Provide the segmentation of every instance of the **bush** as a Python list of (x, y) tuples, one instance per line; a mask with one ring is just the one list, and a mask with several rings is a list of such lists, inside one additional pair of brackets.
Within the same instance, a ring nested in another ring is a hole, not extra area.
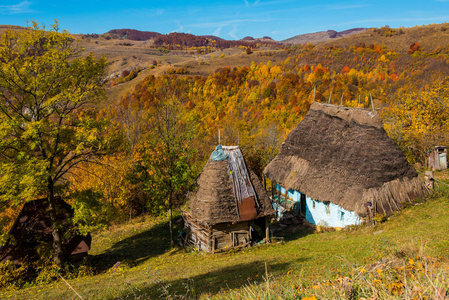
[(23, 286), (26, 282), (27, 275), (30, 269), (28, 264), (17, 265), (11, 261), (8, 261), (0, 263), (0, 289), (7, 287), (12, 287), (19, 288)]

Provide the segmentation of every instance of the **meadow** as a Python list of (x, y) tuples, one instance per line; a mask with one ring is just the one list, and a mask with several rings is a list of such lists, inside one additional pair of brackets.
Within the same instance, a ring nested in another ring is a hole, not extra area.
[[(65, 281), (61, 280), (48, 284), (35, 285), (19, 290), (3, 290), (0, 295), (2, 299), (248, 299), (434, 299), (443, 299), (449, 287), (449, 233), (448, 189), (437, 183), (437, 190), (422, 202), (407, 208), (401, 213), (373, 226), (363, 226), (337, 231), (316, 233), (308, 228), (288, 236), (281, 242), (217, 254), (208, 254), (180, 248), (169, 249), (168, 225), (165, 219), (143, 218), (131, 224), (115, 226), (93, 235), (93, 243), (89, 261), (92, 274)], [(437, 173), (441, 179), (448, 173)]]

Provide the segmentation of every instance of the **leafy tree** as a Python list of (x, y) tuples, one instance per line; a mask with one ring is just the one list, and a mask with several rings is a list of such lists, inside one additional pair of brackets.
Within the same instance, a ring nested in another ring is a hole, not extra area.
[(138, 174), (137, 178), (144, 182), (145, 188), (152, 197), (150, 205), (154, 208), (164, 208), (168, 211), (171, 246), (174, 247), (173, 224), (173, 205), (179, 204), (193, 180), (195, 172), (192, 160), (194, 152), (190, 142), (194, 136), (194, 127), (192, 121), (183, 110), (182, 104), (173, 92), (166, 90), (163, 94), (163, 99), (154, 106), (154, 110), (149, 113), (150, 118), (149, 121), (151, 129), (140, 148), (138, 162), (136, 168)]
[(409, 91), (403, 94), (399, 101), (387, 108), (383, 110), (386, 131), (398, 144), (404, 152), (411, 163), (419, 162), (424, 164), (426, 157), (426, 152), (435, 146), (441, 144), (446, 145), (449, 140), (449, 136), (448, 132), (449, 126), (449, 88), (448, 79), (436, 83), (420, 92)]
[[(102, 99), (103, 92), (102, 85), (106, 63), (105, 59), (95, 59), (92, 55), (80, 57), (80, 49), (68, 33), (59, 31), (57, 21), (49, 31), (34, 21), (26, 30), (14, 31), (8, 30), (0, 36), (0, 171), (0, 203), (3, 209), (20, 205), (39, 196), (46, 196), (48, 200), (48, 208), (52, 223), (54, 262), (61, 268), (64, 264), (64, 251), (62, 245), (62, 237), (57, 222), (57, 212), (55, 208), (55, 196), (64, 186), (67, 173), (81, 163), (90, 161), (103, 147), (102, 127), (106, 126), (106, 121), (96, 121), (92, 103)], [(7, 233), (1, 231), (3, 238)]]

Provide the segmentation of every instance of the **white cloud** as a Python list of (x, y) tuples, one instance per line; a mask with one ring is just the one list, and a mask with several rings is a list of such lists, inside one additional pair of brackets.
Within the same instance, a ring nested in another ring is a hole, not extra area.
[(238, 39), (237, 35), (236, 37), (237, 29), (237, 25), (234, 25), (232, 29), (229, 33), (230, 36), (235, 39)]
[(213, 33), (214, 36), (219, 36), (221, 31), (223, 27), (224, 26), (221, 26), (217, 27), (217, 28)]
[(248, 0), (244, 0), (246, 8), (247, 7), (254, 6), (258, 6), (258, 5), (260, 1), (261, 0), (257, 0), (251, 5)]
[(197, 28), (201, 28), (218, 27), (230, 26), (236, 24), (244, 23), (247, 22), (251, 23), (262, 22), (269, 22), (273, 20), (269, 19), (232, 19), (234, 20), (229, 20), (218, 22), (201, 23), (193, 24), (189, 25), (189, 26)]
[(342, 10), (353, 9), (367, 7), (367, 5), (332, 5), (328, 6), (328, 9), (333, 10)]
[(0, 13), (3, 14), (16, 14), (33, 12), (30, 8), (30, 7), (32, 3), (26, 0), (14, 5), (0, 5)]
[(184, 28), (180, 23), (179, 21), (176, 21), (176, 23), (179, 28), (172, 31), (173, 32), (181, 32), (185, 29)]

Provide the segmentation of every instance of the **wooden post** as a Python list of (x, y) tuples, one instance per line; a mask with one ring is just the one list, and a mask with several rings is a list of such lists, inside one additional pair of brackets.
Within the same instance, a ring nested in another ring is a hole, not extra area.
[(426, 187), (430, 190), (434, 190), (434, 181), (433, 172), (431, 171), (426, 171), (425, 174), (425, 183)]
[(266, 234), (265, 239), (266, 243), (270, 243), (271, 241), (270, 237), (269, 222), (267, 217), (264, 218), (265, 224), (265, 236)]
[(270, 243), (271, 242), (270, 237), (270, 231), (268, 226), (266, 226), (266, 239), (265, 237), (266, 243)]

